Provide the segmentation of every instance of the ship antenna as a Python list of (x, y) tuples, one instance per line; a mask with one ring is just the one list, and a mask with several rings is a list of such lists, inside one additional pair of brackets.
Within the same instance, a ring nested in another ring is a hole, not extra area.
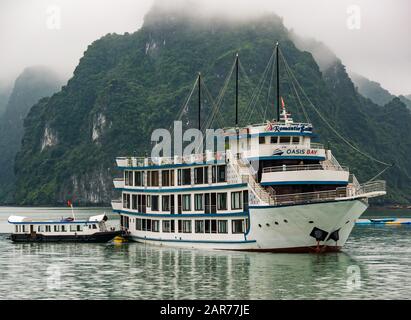
[(280, 92), (279, 73), (279, 43), (277, 40), (276, 47), (276, 71), (277, 89), (277, 122), (281, 121), (280, 120)]

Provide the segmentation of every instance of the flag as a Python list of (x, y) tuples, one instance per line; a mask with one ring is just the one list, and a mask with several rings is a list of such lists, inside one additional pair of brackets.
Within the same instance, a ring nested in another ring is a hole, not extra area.
[(67, 204), (69, 207), (73, 207), (72, 203), (69, 199), (67, 202)]
[(285, 108), (285, 104), (283, 99), (281, 96), (281, 103), (283, 110)]

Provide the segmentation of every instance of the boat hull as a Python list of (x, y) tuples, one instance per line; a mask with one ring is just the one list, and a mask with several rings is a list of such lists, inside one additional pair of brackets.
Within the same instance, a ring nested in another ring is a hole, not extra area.
[(105, 243), (110, 241), (117, 236), (123, 235), (121, 231), (114, 231), (112, 232), (98, 232), (93, 234), (85, 235), (54, 235), (46, 236), (42, 234), (12, 234), (10, 238), (13, 242), (22, 242), (29, 243), (33, 242), (50, 243)]
[[(333, 252), (340, 251), (345, 244), (357, 220), (367, 208), (368, 204), (364, 200), (357, 199), (353, 200), (337, 201), (278, 207), (250, 207), (249, 212), (249, 230), (239, 238), (238, 235), (227, 235), (200, 240), (194, 236), (179, 235), (166, 239), (167, 235), (155, 236), (150, 233), (138, 233), (131, 231), (129, 238), (134, 241), (147, 244), (195, 249), (204, 249), (261, 252), (286, 253)], [(315, 230), (323, 231), (324, 240), (315, 239)], [(334, 237), (330, 236), (334, 233)]]

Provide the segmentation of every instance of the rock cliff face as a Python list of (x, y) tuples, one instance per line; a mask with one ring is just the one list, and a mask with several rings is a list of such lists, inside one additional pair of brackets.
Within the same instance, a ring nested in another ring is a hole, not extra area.
[[(23, 122), (30, 109), (39, 99), (57, 92), (60, 87), (61, 81), (59, 77), (51, 70), (45, 67), (32, 67), (24, 70), (22, 74), (16, 80), (4, 113), (0, 117), (0, 203), (14, 203), (14, 185), (15, 181), (14, 168), (14, 159), (20, 148), (23, 135)], [(45, 145), (54, 143), (49, 132), (45, 132)]]
[[(411, 161), (410, 131), (405, 130), (411, 123), (410, 113), (400, 101), (393, 101), (401, 116), (385, 116), (388, 107), (380, 107), (359, 95), (340, 61), (332, 58), (320, 67), (310, 53), (303, 50), (312, 50), (319, 57), (318, 48), (298, 49), (293, 42), (294, 37), (284, 26), (280, 17), (269, 15), (243, 20), (225, 20), (220, 17), (197, 17), (190, 14), (154, 8), (146, 17), (143, 27), (135, 33), (122, 35), (109, 34), (90, 45), (75, 71), (74, 76), (61, 91), (34, 106), (26, 119), (22, 149), (16, 160), (17, 184), (15, 198), (19, 204), (47, 204), (64, 203), (69, 197), (82, 204), (108, 204), (112, 195), (115, 156), (144, 155), (150, 151), (150, 135), (155, 128), (169, 128), (186, 98), (199, 71), (203, 74), (211, 95), (217, 96), (237, 52), (252, 83), (257, 84), (271, 55), (275, 41), (280, 40), (283, 53), (309, 97), (326, 117), (330, 123), (363, 150), (386, 162), (397, 162), (401, 165), (386, 175), (391, 193), (387, 200), (403, 202), (411, 200)], [(331, 146), (342, 163), (350, 166), (362, 180), (369, 179), (383, 169), (350, 149), (334, 135), (313, 111), (306, 106), (322, 142)], [(222, 125), (231, 125), (234, 121), (234, 84), (228, 88), (219, 119)], [(294, 105), (291, 89), (285, 82), (287, 78), (283, 71), (282, 95), (289, 103), (295, 119), (305, 121), (304, 113)], [(243, 77), (240, 86), (240, 113), (245, 113), (252, 91)], [(204, 98), (204, 118), (211, 112), (211, 102)], [(401, 149), (396, 150), (398, 131), (404, 132)], [(196, 117), (195, 110), (187, 115), (187, 122), (194, 126)], [(256, 111), (250, 118), (250, 122), (262, 122)], [(273, 117), (274, 109), (269, 107), (267, 117)]]

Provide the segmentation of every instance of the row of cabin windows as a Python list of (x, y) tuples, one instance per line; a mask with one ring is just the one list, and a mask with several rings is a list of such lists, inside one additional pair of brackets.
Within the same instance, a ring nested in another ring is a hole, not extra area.
[(269, 143), (274, 144), (292, 144), (296, 145), (300, 144), (300, 137), (298, 136), (272, 136), (270, 137), (259, 137), (259, 144), (265, 144)]
[[(228, 192), (223, 192), (221, 193), (213, 193), (189, 194), (177, 195), (177, 208), (176, 208), (174, 195), (147, 195), (123, 193), (123, 207), (145, 213), (149, 207), (153, 212), (157, 212), (161, 211), (173, 214), (177, 212), (178, 213), (193, 211), (208, 213), (214, 213), (218, 211), (224, 211), (228, 210)], [(248, 191), (238, 191), (236, 192), (231, 192), (231, 210), (239, 210), (241, 209), (248, 210)], [(194, 195), (194, 208), (192, 208), (192, 198)]]
[[(212, 233), (217, 234), (228, 234), (228, 220), (194, 220), (194, 232), (200, 234), (208, 234)], [(177, 226), (177, 233), (192, 233), (192, 220), (178, 220), (176, 225), (175, 220), (163, 220), (161, 224), (161, 232), (166, 233), (175, 233)], [(160, 232), (160, 220), (144, 219), (137, 218), (135, 226), (136, 230), (139, 231)], [(232, 226), (232, 234), (239, 234), (244, 233), (247, 228), (246, 223), (248, 222), (243, 219), (238, 219), (234, 220), (231, 220)], [(130, 223), (127, 220), (127, 225)], [(127, 219), (121, 219), (122, 221)]]
[[(31, 231), (35, 231), (39, 233), (50, 232), (81, 232), (84, 230), (82, 225), (38, 225), (36, 229), (33, 225), (29, 225), (33, 228), (31, 228), (30, 229), (28, 225), (16, 225), (15, 228), (15, 232), (18, 233), (23, 233)], [(97, 229), (97, 225), (95, 224), (91, 224), (87, 226), (90, 229)]]
[(209, 176), (209, 166), (171, 170), (163, 170), (141, 171), (130, 171), (128, 170), (124, 171), (124, 180), (126, 186), (139, 186), (156, 187), (160, 186), (160, 174), (161, 176), (161, 186), (166, 187), (175, 186), (175, 171), (177, 171), (177, 185), (182, 186), (195, 184), (199, 184), (222, 183), (227, 182), (227, 170), (226, 165), (217, 165), (215, 166), (211, 166), (211, 182)]

